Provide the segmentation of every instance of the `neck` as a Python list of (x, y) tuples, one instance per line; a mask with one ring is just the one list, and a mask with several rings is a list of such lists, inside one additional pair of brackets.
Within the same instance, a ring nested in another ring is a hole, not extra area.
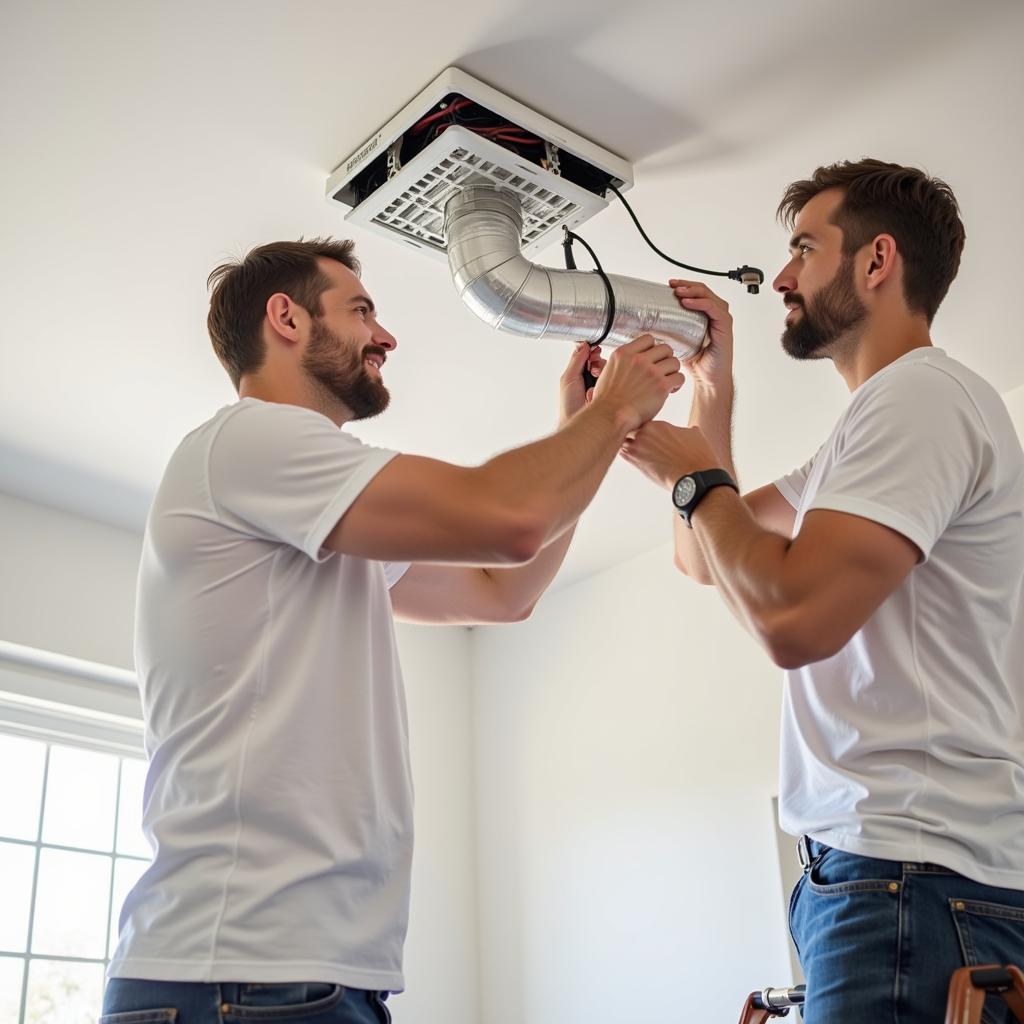
[(310, 409), (327, 417), (340, 428), (353, 418), (351, 410), (318, 382), (305, 376), (298, 378), (293, 376), (272, 378), (262, 374), (254, 374), (243, 377), (239, 386), (239, 398), (253, 398), (268, 402), (276, 402)]
[(846, 382), (851, 392), (886, 366), (914, 349), (932, 346), (928, 324), (922, 316), (906, 316), (883, 323), (868, 324), (856, 339), (852, 339), (850, 344), (837, 346), (831, 355), (835, 366)]

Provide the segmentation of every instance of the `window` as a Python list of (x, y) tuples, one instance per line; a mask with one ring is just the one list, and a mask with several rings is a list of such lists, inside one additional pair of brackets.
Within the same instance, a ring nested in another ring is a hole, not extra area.
[(100, 1008), (105, 968), (116, 946), (118, 917), (122, 902), (147, 865), (151, 854), (140, 830), (145, 764), (139, 757), (101, 750), (87, 745), (67, 745), (0, 731), (0, 964), (0, 1024), (94, 1024)]

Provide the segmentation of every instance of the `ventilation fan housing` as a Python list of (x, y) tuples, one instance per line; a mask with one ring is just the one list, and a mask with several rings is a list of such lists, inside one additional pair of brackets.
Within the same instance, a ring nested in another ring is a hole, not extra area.
[(444, 212), (448, 200), (461, 188), (477, 185), (497, 187), (519, 196), (523, 219), (522, 250), (526, 256), (550, 245), (562, 227), (575, 228), (608, 205), (604, 194), (609, 183), (624, 191), (633, 186), (632, 169), (629, 163), (458, 69), (449, 67), (397, 114), (337, 166), (327, 181), (327, 198), (349, 208), (346, 220), (446, 260)]

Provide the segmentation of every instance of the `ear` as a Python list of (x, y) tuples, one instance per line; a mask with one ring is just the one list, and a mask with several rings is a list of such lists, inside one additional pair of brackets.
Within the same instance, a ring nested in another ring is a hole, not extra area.
[(299, 326), (301, 322), (301, 316), (305, 311), (286, 294), (279, 292), (270, 296), (266, 305), (266, 317), (271, 329), (278, 338), (287, 344), (293, 344), (299, 341)]
[(872, 241), (865, 276), (865, 286), (870, 290), (877, 288), (885, 281), (891, 278), (895, 274), (898, 252), (895, 240), (890, 234), (880, 234)]

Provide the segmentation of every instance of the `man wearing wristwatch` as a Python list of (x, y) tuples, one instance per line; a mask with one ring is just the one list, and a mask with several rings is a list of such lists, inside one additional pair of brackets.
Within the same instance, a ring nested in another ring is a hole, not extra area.
[(689, 366), (695, 394), (689, 429), (653, 420), (623, 446), (623, 456), (673, 494), (676, 566), (698, 582), (715, 585), (733, 612), (784, 671), (779, 820), (796, 837), (805, 871), (790, 901), (790, 925), (807, 979), (806, 1024), (929, 1024), (942, 1019), (951, 972), (964, 965), (1022, 962), (1024, 945), (1024, 454), (1002, 399), (987, 382), (931, 344), (930, 323), (958, 269), (965, 233), (949, 186), (913, 168), (864, 159), (823, 168), (787, 189), (778, 212), (792, 229), (791, 258), (773, 283), (787, 309), (782, 345), (794, 359), (831, 359), (851, 390), (851, 402), (828, 439), (804, 466), (776, 482), (739, 496), (731, 454), (732, 326), (726, 303), (700, 284), (671, 281), (682, 306), (708, 314), (711, 344)]

